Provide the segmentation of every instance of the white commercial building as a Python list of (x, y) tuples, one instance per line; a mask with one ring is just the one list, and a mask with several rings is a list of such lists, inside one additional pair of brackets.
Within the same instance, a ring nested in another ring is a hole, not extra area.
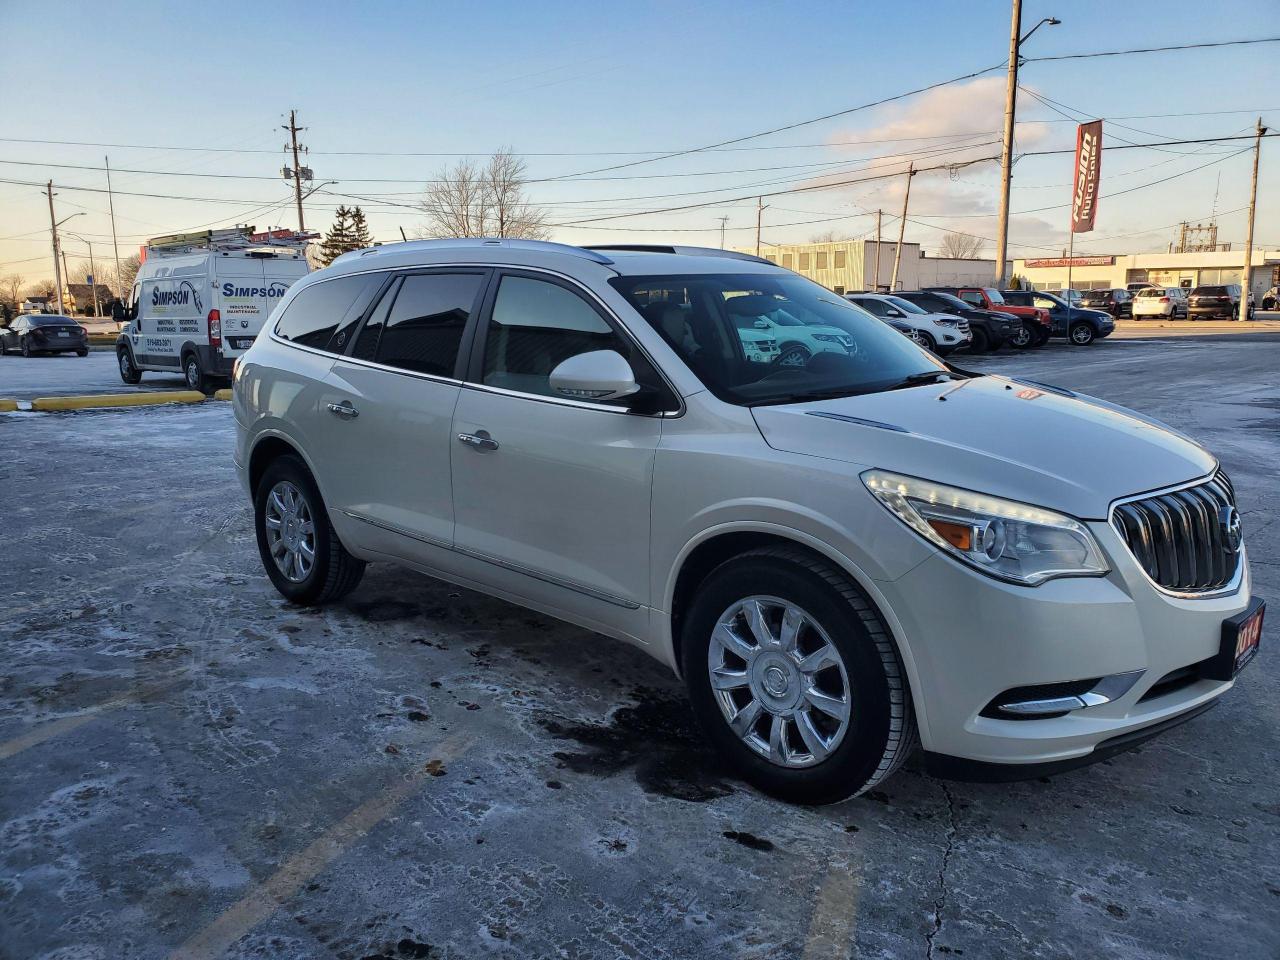
[[(853, 291), (888, 290), (892, 279), (897, 243), (888, 241), (850, 240), (820, 243), (763, 245), (760, 251), (762, 257), (814, 280), (839, 294)], [(895, 290), (914, 290), (932, 286), (988, 286), (993, 282), (995, 261), (991, 259), (965, 259), (930, 257), (923, 252), (918, 243), (903, 243)], [(755, 254), (755, 248), (738, 247), (737, 251)]]
[[(1161, 286), (1179, 286), (1190, 288), (1203, 285), (1238, 284), (1242, 282), (1244, 257), (1242, 251), (1225, 251), (1094, 256), (1076, 256), (1071, 260), (1070, 285), (1077, 290), (1124, 288), (1130, 283), (1147, 282)], [(1015, 259), (1014, 274), (1026, 278), (1035, 289), (1051, 291), (1064, 289), (1068, 282), (1068, 262), (1066, 258)], [(1256, 302), (1260, 303), (1265, 292), (1280, 281), (1280, 250), (1254, 249), (1252, 261), (1251, 284)]]

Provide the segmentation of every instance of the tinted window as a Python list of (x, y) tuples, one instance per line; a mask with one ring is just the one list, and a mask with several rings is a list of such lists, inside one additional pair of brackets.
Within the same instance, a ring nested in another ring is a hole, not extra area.
[(381, 275), (366, 274), (344, 277), (313, 283), (301, 289), (291, 301), (276, 325), (275, 332), (280, 337), (305, 346), (342, 353), (353, 325), (367, 306), (382, 279)]
[(440, 273), (408, 275), (403, 279), (378, 343), (376, 362), (407, 370), (452, 378), (463, 331), (484, 279), (482, 274)]
[(1228, 296), (1228, 288), (1224, 286), (1202, 286), (1194, 289), (1192, 293), (1198, 296)]
[(632, 360), (630, 348), (580, 295), (557, 284), (527, 277), (507, 276), (502, 279), (495, 299), (486, 337), (482, 383), (500, 388), (549, 396), (559, 396), (550, 387), (549, 374), (564, 360), (579, 354), (599, 350), (613, 350)]
[(965, 301), (969, 303), (980, 307), (986, 305), (982, 294), (976, 291), (965, 291), (960, 294), (961, 298)]
[(40, 315), (31, 318), (29, 322), (34, 326), (45, 326), (73, 324), (77, 322), (63, 315)]
[(888, 315), (888, 305), (882, 301), (874, 298), (857, 298), (854, 302), (859, 306), (865, 309), (878, 317), (884, 317)]
[(378, 343), (388, 313), (398, 291), (400, 283), (398, 278), (388, 287), (376, 306), (370, 313), (359, 333), (349, 354), (354, 358), (373, 362), (376, 358)]

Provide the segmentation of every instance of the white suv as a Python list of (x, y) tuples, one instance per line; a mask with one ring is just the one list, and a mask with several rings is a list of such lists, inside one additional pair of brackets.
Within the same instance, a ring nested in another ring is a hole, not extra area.
[[(390, 561), (510, 600), (636, 645), (681, 674), (703, 729), (746, 779), (775, 794), (803, 802), (832, 801), (866, 789), (894, 771), (920, 738), (931, 768), (952, 776), (1020, 778), (1097, 760), (1209, 708), (1257, 649), (1262, 603), (1253, 598), (1233, 490), (1215, 458), (1197, 444), (1140, 415), (1054, 387), (957, 371), (824, 288), (755, 257), (688, 248), (586, 249), (537, 241), (415, 241), (348, 254), (295, 284), (235, 373), (238, 472), (254, 500), (258, 543), (266, 572), (285, 598), (308, 605), (334, 600), (356, 587), (367, 561)], [(744, 349), (730, 301), (743, 293), (770, 298), (794, 318), (848, 334), (850, 346), (789, 365)]]

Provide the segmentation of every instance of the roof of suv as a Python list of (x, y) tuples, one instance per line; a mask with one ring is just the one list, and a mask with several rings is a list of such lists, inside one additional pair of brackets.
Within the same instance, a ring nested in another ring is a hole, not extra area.
[(645, 245), (608, 245), (581, 247), (545, 241), (508, 239), (469, 238), (463, 239), (419, 240), (383, 245), (347, 253), (334, 260), (327, 270), (344, 273), (370, 269), (408, 267), (436, 264), (479, 262), (562, 270), (573, 265), (595, 264), (619, 275), (790, 272), (762, 258), (721, 249), (677, 246)]

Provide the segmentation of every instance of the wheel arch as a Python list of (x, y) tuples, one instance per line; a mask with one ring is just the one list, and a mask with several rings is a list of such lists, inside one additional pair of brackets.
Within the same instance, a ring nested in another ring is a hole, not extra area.
[(921, 736), (927, 736), (926, 708), (917, 694), (920, 688), (916, 664), (900, 623), (875, 582), (848, 557), (826, 542), (797, 530), (764, 521), (738, 524), (725, 524), (706, 530), (688, 542), (677, 557), (664, 591), (662, 611), (654, 611), (660, 616), (658, 641), (668, 652), (667, 663), (680, 675), (682, 618), (697, 587), (719, 565), (747, 551), (772, 546), (801, 550), (835, 566), (850, 579), (884, 623), (905, 671)]
[(294, 455), (303, 463), (319, 487), (319, 482), (312, 464), (297, 444), (283, 435), (275, 432), (263, 433), (254, 443), (249, 454), (247, 469), (251, 495), (256, 495), (257, 485), (270, 463), (284, 455)]

